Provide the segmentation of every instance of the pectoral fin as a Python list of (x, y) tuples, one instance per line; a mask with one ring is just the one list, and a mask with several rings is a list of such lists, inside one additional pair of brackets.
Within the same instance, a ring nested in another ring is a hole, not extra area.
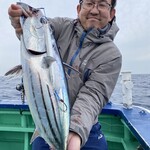
[(47, 56), (43, 58), (43, 68), (49, 68), (50, 67), (52, 63), (56, 61), (56, 59), (50, 56)]

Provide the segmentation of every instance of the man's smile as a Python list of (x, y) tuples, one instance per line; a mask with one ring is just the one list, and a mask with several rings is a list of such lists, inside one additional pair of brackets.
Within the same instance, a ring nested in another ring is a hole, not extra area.
[(100, 19), (96, 17), (87, 17), (87, 20), (100, 21)]

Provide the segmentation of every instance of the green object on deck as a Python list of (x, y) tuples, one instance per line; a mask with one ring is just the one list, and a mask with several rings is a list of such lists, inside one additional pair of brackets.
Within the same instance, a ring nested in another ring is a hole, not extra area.
[(3, 150), (31, 150), (30, 140), (35, 128), (32, 118), (29, 111), (25, 111), (14, 109), (0, 109), (0, 149)]
[[(34, 131), (35, 126), (33, 121), (29, 110), (12, 109), (0, 108), (0, 150), (31, 150), (30, 140), (32, 135)], [(99, 120), (102, 126), (102, 130), (105, 135), (106, 138), (108, 143), (109, 150), (136, 150), (137, 148), (140, 144), (139, 143), (124, 122), (119, 116), (102, 114), (99, 116)]]
[(119, 116), (102, 114), (102, 115), (99, 116), (99, 122), (101, 123), (102, 129), (103, 132), (106, 138), (108, 144), (109, 150), (137, 150), (137, 148), (140, 144), (139, 143), (135, 137), (131, 132), (129, 128), (127, 127), (125, 123)]

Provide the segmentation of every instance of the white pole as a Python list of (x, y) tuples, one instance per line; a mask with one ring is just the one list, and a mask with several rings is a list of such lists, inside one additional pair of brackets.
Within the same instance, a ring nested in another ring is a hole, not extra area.
[(133, 82), (131, 80), (131, 72), (124, 72), (120, 73), (122, 74), (122, 87), (123, 101), (123, 106), (127, 109), (131, 109), (132, 107), (132, 94)]

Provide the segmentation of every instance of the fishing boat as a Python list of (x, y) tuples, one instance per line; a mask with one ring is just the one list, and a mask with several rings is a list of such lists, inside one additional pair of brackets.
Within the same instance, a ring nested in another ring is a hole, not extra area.
[(99, 117), (99, 120), (102, 126), (102, 129), (106, 137), (108, 144), (109, 150), (150, 150), (150, 135), (149, 137), (150, 130), (149, 132), (150, 124), (150, 111), (149, 111), (144, 108), (136, 106), (132, 106), (132, 109), (127, 109), (118, 104), (109, 103), (106, 106), (102, 111), (102, 113)]
[[(105, 134), (108, 144), (109, 150), (150, 150), (150, 138), (149, 134), (150, 124), (150, 111), (142, 107), (134, 106), (131, 101), (132, 94), (131, 90), (132, 86), (130, 78), (130, 75), (125, 75), (123, 82), (123, 91), (125, 99), (123, 105), (110, 102), (104, 107), (99, 117), (99, 121), (101, 124), (103, 133)], [(31, 150), (30, 140), (35, 128), (35, 126), (27, 104), (20, 101), (15, 102), (7, 101), (0, 101), (0, 150)]]
[[(108, 144), (109, 150), (150, 150), (150, 138), (149, 134), (150, 124), (150, 112), (144, 108), (136, 106), (132, 106), (132, 109), (127, 109), (123, 107), (119, 104), (108, 103), (103, 109), (101, 115), (99, 116), (99, 120), (102, 126), (102, 129), (106, 137)], [(3, 150), (31, 150), (30, 140), (32, 135), (34, 131), (34, 123), (31, 116), (30, 112), (28, 108), (28, 105), (19, 103), (15, 104), (6, 104), (1, 102), (0, 105), (0, 149)]]

